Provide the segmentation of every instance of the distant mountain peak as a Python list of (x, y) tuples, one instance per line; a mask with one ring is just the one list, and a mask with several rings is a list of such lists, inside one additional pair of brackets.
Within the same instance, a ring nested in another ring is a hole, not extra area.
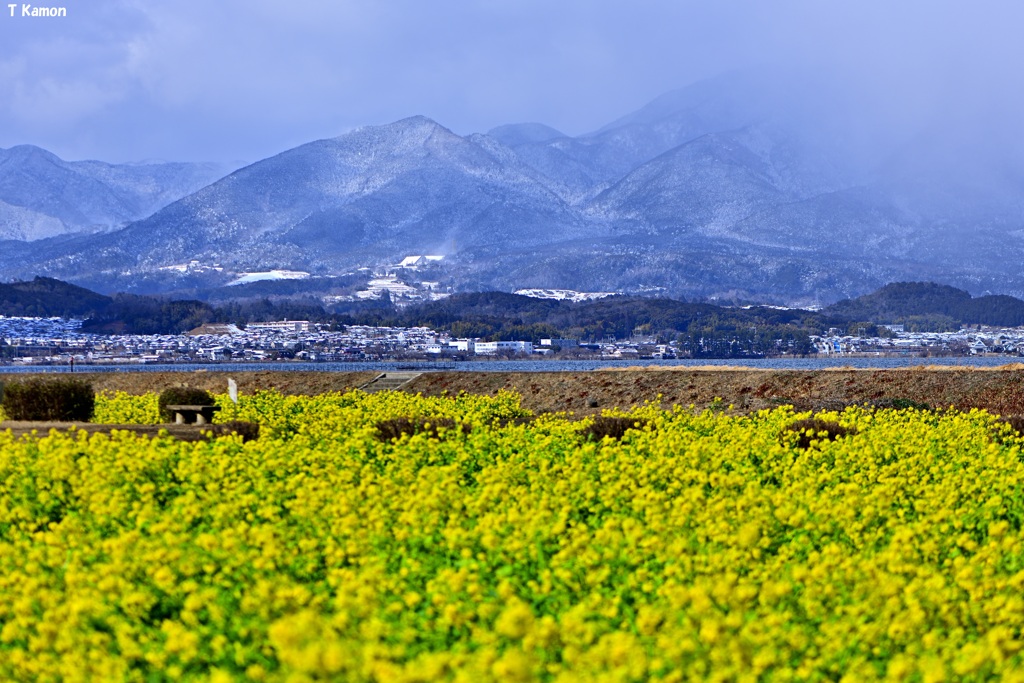
[(60, 163), (63, 161), (56, 155), (38, 146), (27, 144), (23, 144), (13, 146), (5, 150), (0, 147), (0, 163), (5, 159), (15, 162), (21, 162), (43, 160), (53, 163)]
[(120, 165), (94, 161), (69, 162), (42, 148), (28, 144), (0, 150), (0, 239), (34, 240), (72, 233), (91, 233), (107, 231), (145, 217), (164, 206), (201, 188), (223, 175), (224, 168), (216, 164), (174, 163), (170, 164)]
[[(979, 166), (962, 165), (986, 193), (947, 192), (949, 170), (918, 146), (895, 146), (867, 120), (851, 93), (795, 72), (762, 70), (724, 74), (663, 95), (592, 134), (569, 136), (538, 122), (494, 127), (489, 133), (460, 136), (427, 116), (417, 115), (307, 143), (250, 165), (185, 197), (174, 192), (201, 175), (187, 168), (115, 166), (98, 162), (65, 162), (31, 145), (0, 151), (0, 239), (9, 239), (0, 255), (4, 274), (45, 273), (93, 283), (105, 290), (154, 282), (153, 289), (181, 286), (165, 267), (194, 261), (247, 271), (282, 269), (328, 274), (398, 263), (409, 253), (446, 253), (443, 281), (452, 288), (667, 292), (673, 295), (826, 302), (887, 282), (913, 279), (941, 281), (972, 291), (1024, 292), (1024, 189), (1024, 168), (1014, 156), (1005, 169), (992, 162), (1007, 155), (976, 156)], [(886, 172), (877, 153), (916, 163)], [(946, 147), (945, 154), (959, 164), (961, 146)], [(29, 245), (13, 241), (61, 237)]]
[(755, 71), (732, 71), (719, 76), (701, 80), (658, 96), (639, 109), (624, 116), (602, 127), (590, 135), (597, 135), (629, 125), (658, 125), (669, 119), (686, 118), (700, 120), (707, 128), (706, 132), (729, 130), (751, 124), (763, 115), (768, 88)]
[(36, 154), (40, 153), (52, 156), (57, 156), (38, 146), (30, 144), (18, 144), (6, 149), (0, 147), (0, 152), (5, 152), (11, 154)]
[(424, 115), (413, 115), (389, 123), (363, 126), (356, 128), (332, 139), (341, 140), (371, 134), (428, 134), (442, 131), (454, 135), (451, 131), (436, 121)]
[(542, 143), (568, 136), (554, 128), (540, 123), (531, 122), (529, 123), (509, 124), (496, 127), (488, 131), (487, 135), (510, 147), (514, 147), (526, 143)]

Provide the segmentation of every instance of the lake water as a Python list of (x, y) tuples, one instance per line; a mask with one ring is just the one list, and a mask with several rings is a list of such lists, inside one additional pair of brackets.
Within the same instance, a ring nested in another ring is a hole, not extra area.
[[(429, 362), (360, 362), (326, 363), (301, 362), (173, 364), (77, 365), (76, 372), (154, 372), (175, 371), (188, 372), (200, 370), (223, 372), (268, 371), (312, 371), (331, 372), (372, 371), (383, 372), (401, 370), (488, 372), (584, 372), (604, 368), (648, 366), (661, 367), (722, 366), (772, 370), (816, 370), (828, 368), (884, 369), (929, 365), (976, 367), (995, 367), (1024, 361), (1020, 357), (998, 356), (973, 357), (924, 358), (916, 357), (850, 357), (767, 359), (634, 360), (625, 361), (592, 360), (566, 360), (470, 361), (440, 364)], [(1, 366), (0, 374), (17, 373), (69, 373), (71, 368), (65, 366)]]

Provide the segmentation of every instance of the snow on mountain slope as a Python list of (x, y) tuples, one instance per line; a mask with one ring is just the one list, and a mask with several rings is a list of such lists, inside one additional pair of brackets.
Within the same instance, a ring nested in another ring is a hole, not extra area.
[(96, 238), (92, 249), (103, 268), (150, 268), (191, 259), (214, 261), (247, 270), (284, 267), (315, 272), (356, 266), (386, 254), (410, 252), (446, 253), (452, 246), (546, 243), (552, 236), (584, 236), (586, 224), (558, 196), (529, 175), (529, 171), (502, 147), (490, 150), (423, 117), (412, 117), (389, 125), (362, 128), (340, 137), (306, 144), (240, 170), (109, 237)]
[(117, 165), (94, 161), (67, 162), (47, 151), (28, 144), (0, 150), (0, 236), (14, 239), (33, 240), (69, 233), (108, 231), (144, 217), (222, 176), (226, 170), (217, 164), (161, 163)]
[[(160, 266), (197, 260), (239, 272), (293, 270), (322, 274), (391, 263), (413, 253), (445, 254), (445, 282), (464, 289), (535, 288), (586, 291), (658, 291), (686, 296), (737, 296), (788, 301), (851, 296), (893, 280), (932, 280), (974, 291), (1024, 292), (1024, 192), (1022, 163), (1011, 153), (976, 155), (973, 142), (946, 147), (941, 133), (895, 145), (892, 134), (873, 139), (871, 124), (857, 128), (858, 112), (845, 109), (851, 99), (797, 81), (739, 74), (703, 82), (668, 94), (590, 134), (572, 137), (542, 124), (514, 124), (463, 137), (424, 117), (413, 117), (306, 144), (243, 168), (119, 230), (105, 234), (68, 236), (60, 233), (67, 225), (128, 208), (112, 171), (88, 175), (66, 202), (55, 192), (48, 207), (34, 207), (4, 183), (12, 178), (44, 178), (73, 172), (39, 150), (18, 151), (33, 158), (0, 178), (0, 240), (50, 236), (31, 245), (10, 240), (0, 252), (0, 268), (11, 277), (44, 274), (90, 282), (159, 283)], [(166, 179), (156, 178), (148, 185), (129, 175), (136, 203), (165, 200)]]

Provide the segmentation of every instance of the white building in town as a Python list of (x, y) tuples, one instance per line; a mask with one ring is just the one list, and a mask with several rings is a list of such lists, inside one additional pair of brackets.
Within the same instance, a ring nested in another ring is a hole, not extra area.
[(475, 342), (475, 353), (478, 355), (495, 355), (501, 352), (510, 352), (516, 354), (532, 354), (534, 349), (532, 342), (522, 341), (499, 341), (495, 342)]
[(578, 347), (578, 341), (574, 339), (558, 339), (552, 338), (550, 339), (541, 339), (540, 344), (542, 346), (552, 347), (557, 346), (564, 350)]
[(307, 332), (311, 330), (311, 325), (309, 321), (290, 321), (286, 320), (284, 321), (253, 323), (248, 324), (246, 330), (256, 332)]

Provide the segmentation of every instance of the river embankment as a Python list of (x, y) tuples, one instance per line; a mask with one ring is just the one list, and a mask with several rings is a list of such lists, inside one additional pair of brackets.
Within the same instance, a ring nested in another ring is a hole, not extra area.
[[(845, 405), (912, 402), (938, 408), (980, 408), (1004, 415), (1024, 414), (1024, 367), (1019, 364), (997, 368), (929, 367), (877, 370), (841, 369), (813, 370), (779, 370), (713, 366), (669, 369), (632, 368), (586, 372), (426, 372), (409, 381), (401, 390), (432, 396), (464, 392), (491, 395), (503, 390), (520, 393), (525, 408), (535, 412), (571, 411), (586, 415), (610, 408), (627, 409), (655, 401), (665, 407), (676, 405), (702, 407), (733, 405), (735, 411), (750, 412), (790, 403), (800, 410), (841, 409)], [(313, 395), (362, 387), (374, 379), (378, 372), (296, 372), (284, 371), (210, 372), (76, 373), (77, 378), (89, 381), (97, 391), (159, 392), (168, 387), (187, 386), (225, 393), (229, 377), (235, 380), (242, 394), (268, 388), (287, 394)]]

